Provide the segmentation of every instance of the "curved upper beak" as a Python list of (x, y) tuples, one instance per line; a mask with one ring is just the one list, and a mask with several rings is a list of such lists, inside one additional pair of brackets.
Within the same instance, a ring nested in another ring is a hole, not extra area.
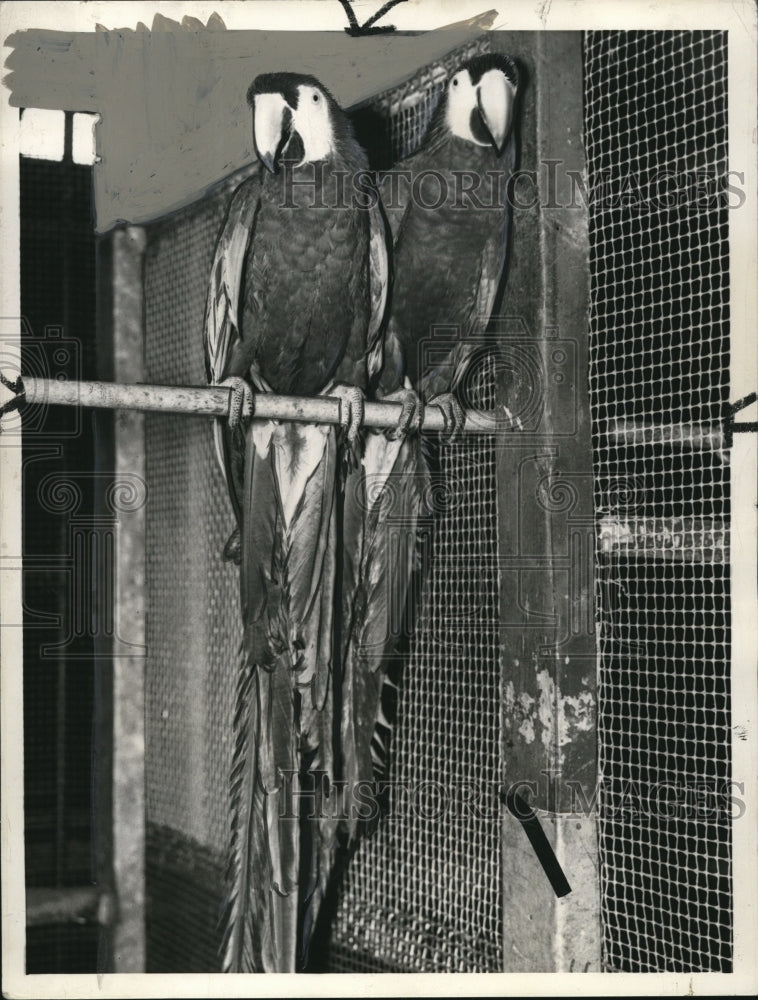
[(501, 70), (490, 70), (482, 78), (477, 87), (477, 105), (483, 124), (498, 155), (502, 154), (510, 130), (515, 92), (513, 86)]
[(277, 172), (282, 151), (289, 138), (292, 124), (292, 111), (282, 95), (277, 93), (265, 93), (256, 95), (254, 103), (253, 126), (253, 135), (257, 155), (266, 168), (272, 173)]

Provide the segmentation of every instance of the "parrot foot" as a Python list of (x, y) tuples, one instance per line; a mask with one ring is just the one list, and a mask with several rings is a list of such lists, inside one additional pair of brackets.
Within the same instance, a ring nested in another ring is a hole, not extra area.
[(343, 384), (334, 386), (328, 394), (340, 399), (340, 424), (346, 438), (348, 467), (357, 467), (360, 458), (359, 453), (359, 433), (363, 422), (365, 397), (363, 392), (360, 388)]
[(445, 428), (441, 435), (451, 442), (459, 437), (465, 423), (465, 414), (458, 401), (452, 393), (445, 393), (430, 399), (428, 405), (435, 405), (442, 411)]
[(241, 377), (233, 376), (223, 380), (220, 385), (231, 389), (228, 417), (227, 416), (229, 430), (234, 430), (242, 423), (246, 423), (252, 418), (253, 410), (253, 393), (249, 384)]
[(423, 402), (419, 396), (406, 380), (406, 386), (387, 395), (382, 398), (382, 402), (401, 402), (402, 406), (401, 412), (396, 426), (385, 431), (385, 436), (390, 440), (397, 440), (404, 437), (408, 434), (419, 432), (423, 419)]

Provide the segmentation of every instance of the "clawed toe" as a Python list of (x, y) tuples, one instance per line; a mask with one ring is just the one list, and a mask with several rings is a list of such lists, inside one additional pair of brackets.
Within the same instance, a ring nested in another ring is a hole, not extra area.
[(418, 432), (421, 426), (423, 418), (423, 404), (419, 396), (412, 388), (406, 387), (397, 390), (382, 398), (384, 402), (399, 402), (403, 405), (396, 426), (385, 431), (386, 437), (390, 440), (396, 440), (404, 437), (408, 434)]
[(227, 421), (230, 430), (235, 430), (240, 424), (248, 422), (252, 418), (253, 410), (253, 394), (250, 385), (241, 377), (233, 376), (223, 380), (220, 385), (231, 389)]
[(359, 443), (359, 434), (363, 423), (365, 398), (362, 390), (354, 386), (338, 385), (331, 390), (330, 394), (340, 399), (340, 425), (345, 435), (347, 445), (350, 452), (356, 451)]
[(429, 405), (437, 406), (443, 414), (444, 428), (442, 435), (450, 441), (456, 440), (460, 436), (465, 424), (465, 414), (458, 401), (452, 393), (447, 393), (436, 397), (429, 401)]

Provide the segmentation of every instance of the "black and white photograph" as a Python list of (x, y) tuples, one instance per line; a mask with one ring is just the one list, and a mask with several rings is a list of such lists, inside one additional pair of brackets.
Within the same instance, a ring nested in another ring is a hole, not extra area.
[(0, 358), (0, 623), (3, 997), (442, 995), (755, 995), (758, 990), (758, 331), (758, 10), (749, 0), (604, 4), (563, 0), (242, 0), (133, 2), (2, 3)]

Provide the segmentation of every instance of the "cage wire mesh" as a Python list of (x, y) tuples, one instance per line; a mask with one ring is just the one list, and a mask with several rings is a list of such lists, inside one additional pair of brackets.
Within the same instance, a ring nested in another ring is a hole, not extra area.
[[(425, 511), (429, 561), (417, 625), (398, 673), (399, 692), (383, 815), (372, 835), (363, 840), (345, 875), (333, 923), (329, 952), (332, 971), (494, 972), (503, 970), (500, 813), (496, 791), (503, 772), (500, 748), (500, 667), (497, 507), (494, 440), (485, 437), (443, 447), (437, 455), (435, 480)], [(468, 392), (471, 403), (482, 410), (495, 406), (495, 372), (491, 363), (482, 366)]]
[(585, 41), (585, 129), (590, 195), (590, 384), (598, 529), (598, 600), (600, 631), (599, 726), (599, 837), (604, 967), (611, 971), (730, 971), (732, 957), (729, 659), (729, 456), (707, 432), (722, 419), (728, 399), (729, 247), (725, 184), (727, 164), (727, 35), (719, 32), (588, 32)]
[[(236, 653), (240, 637), (238, 573), (220, 557), (234, 520), (213, 450), (210, 422), (149, 413), (146, 417), (146, 470), (151, 492), (147, 509), (147, 584), (146, 755), (148, 971), (211, 971), (218, 968), (218, 920), (223, 894), (223, 866), (229, 835), (228, 779), (231, 766)], [(495, 784), (500, 773), (498, 594), (494, 567), (497, 555), (494, 444), (481, 438), (448, 448), (440, 458), (434, 551), (425, 610), (410, 656), (395, 740), (393, 779), (418, 790), (419, 778), (430, 779), (420, 793), (434, 798), (437, 787), (469, 781), (472, 773)], [(436, 801), (393, 810), (352, 860), (335, 907), (329, 952), (332, 971), (488, 971), (502, 969), (498, 812), (484, 820), (465, 810), (441, 816)], [(242, 177), (238, 174), (210, 197), (149, 227), (145, 264), (146, 382), (200, 384), (205, 378), (201, 335), (205, 297), (216, 238), (231, 194)], [(355, 111), (358, 136), (375, 135), (370, 153), (374, 167), (387, 166), (411, 152), (423, 135), (451, 65), (490, 48), (485, 35)], [(486, 409), (494, 404), (494, 375), (485, 369), (470, 392), (472, 401)], [(462, 602), (455, 616), (449, 614), (452, 596)]]
[[(234, 671), (241, 632), (237, 568), (220, 558), (233, 524), (233, 515), (212, 444), (212, 431), (209, 420), (153, 414), (146, 416), (146, 472), (150, 490), (146, 524), (147, 580), (146, 748), (147, 880), (147, 971), (212, 971), (218, 968), (217, 924), (223, 889), (223, 858), (228, 840), (228, 777), (231, 765)], [(146, 382), (161, 384), (204, 384), (205, 376), (202, 336), (205, 299), (214, 247), (234, 185), (230, 183), (205, 200), (149, 228), (145, 265)]]

